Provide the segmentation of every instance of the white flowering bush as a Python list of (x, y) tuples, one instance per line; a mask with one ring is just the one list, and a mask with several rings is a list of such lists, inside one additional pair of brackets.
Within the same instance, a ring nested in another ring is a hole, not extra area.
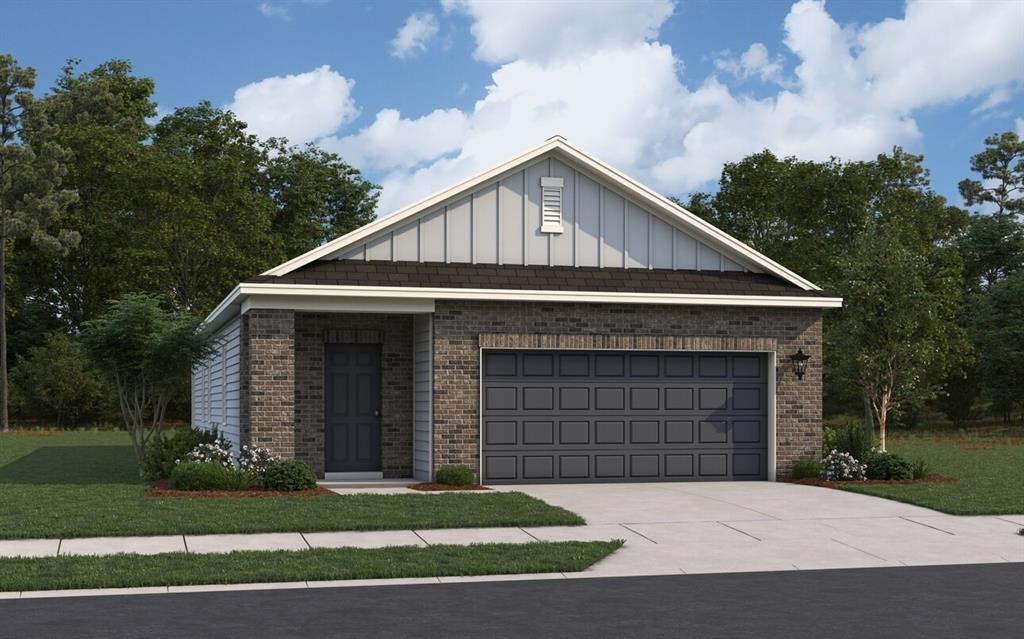
[(269, 450), (265, 448), (254, 446), (243, 445), (238, 456), (239, 468), (257, 478), (263, 478), (270, 463), (279, 460), (279, 456), (275, 455)]
[(837, 481), (842, 480), (862, 480), (866, 479), (866, 464), (860, 462), (850, 454), (833, 449), (822, 461), (822, 477), (827, 480)]
[[(223, 438), (219, 438), (211, 443), (201, 443), (195, 446), (186, 456), (184, 461), (201, 463), (216, 463), (228, 468), (234, 468), (235, 466), (231, 451), (231, 442)], [(178, 459), (176, 463), (181, 464), (183, 461)]]

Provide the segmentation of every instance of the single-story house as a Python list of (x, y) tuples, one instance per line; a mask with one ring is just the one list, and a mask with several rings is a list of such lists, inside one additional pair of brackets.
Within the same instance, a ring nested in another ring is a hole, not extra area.
[(841, 300), (557, 136), (526, 153), (240, 283), (205, 320), (220, 343), (218, 353), (193, 370), (192, 421), (198, 427), (217, 427), (236, 444), (263, 445), (279, 455), (302, 459), (325, 479), (415, 478), (428, 481), (443, 464), (466, 464), (486, 483), (772, 480), (787, 474), (798, 458), (818, 455), (821, 443), (822, 309), (841, 306)]

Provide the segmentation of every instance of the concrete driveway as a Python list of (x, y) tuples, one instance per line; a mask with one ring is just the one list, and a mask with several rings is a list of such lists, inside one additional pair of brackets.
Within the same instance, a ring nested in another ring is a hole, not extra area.
[[(582, 515), (587, 521), (586, 536), (594, 539), (625, 538), (626, 547), (587, 571), (594, 576), (666, 574), (1011, 562), (1024, 562), (1024, 537), (1016, 534), (1024, 524), (1024, 515), (1008, 516), (959, 517), (889, 500), (837, 490), (784, 483), (763, 482), (531, 485), (498, 488), (523, 492)], [(570, 527), (525, 528), (530, 535), (541, 540), (580, 539), (582, 530)]]

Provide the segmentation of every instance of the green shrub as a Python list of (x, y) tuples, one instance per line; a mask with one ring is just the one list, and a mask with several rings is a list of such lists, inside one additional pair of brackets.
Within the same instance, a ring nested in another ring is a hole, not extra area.
[(316, 487), (317, 479), (312, 469), (302, 461), (295, 459), (286, 459), (284, 460), (274, 460), (267, 465), (263, 483), (265, 489), (277, 491), (291, 491), (308, 490)]
[(176, 465), (170, 476), (170, 484), (173, 489), (189, 491), (206, 490), (221, 490), (226, 491), (245, 490), (251, 487), (254, 479), (249, 474), (218, 463), (206, 462), (186, 462)]
[(931, 469), (927, 462), (923, 459), (918, 459), (910, 463), (911, 473), (911, 478), (915, 480), (923, 479), (930, 474)]
[(171, 434), (165, 433), (154, 438), (148, 443), (142, 469), (144, 478), (149, 481), (153, 481), (169, 478), (179, 460), (184, 462), (188, 453), (200, 444), (213, 444), (218, 438), (218, 433), (216, 429), (208, 431), (187, 427), (176, 429)]
[(833, 450), (837, 448), (837, 443), (836, 428), (829, 426), (824, 426), (822, 433), (822, 456), (826, 455)]
[(834, 449), (841, 453), (847, 453), (859, 461), (864, 461), (869, 457), (873, 449), (877, 447), (877, 441), (874, 435), (873, 428), (860, 422), (849, 422), (838, 427), (835, 432), (835, 440)]
[(873, 452), (866, 459), (866, 475), (868, 479), (883, 480), (907, 480), (912, 479), (912, 469), (910, 463), (902, 457), (894, 453), (886, 452)]
[(463, 465), (446, 465), (439, 468), (436, 474), (436, 479), (437, 483), (442, 484), (459, 486), (473, 484), (475, 480), (475, 475), (472, 469)]
[(822, 470), (822, 465), (820, 461), (813, 459), (800, 459), (795, 462), (793, 468), (792, 473), (793, 479), (798, 479), (817, 478), (821, 476)]

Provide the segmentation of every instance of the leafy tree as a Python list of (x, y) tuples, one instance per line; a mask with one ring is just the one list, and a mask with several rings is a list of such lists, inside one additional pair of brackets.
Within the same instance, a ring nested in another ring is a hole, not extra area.
[(988, 289), (998, 281), (1024, 266), (1024, 227), (1009, 214), (973, 214), (965, 231), (957, 240), (957, 245), (964, 263), (965, 286), (968, 294)]
[(50, 234), (65, 208), (74, 199), (74, 192), (60, 188), (66, 171), (67, 152), (56, 140), (57, 129), (49, 123), (45, 105), (34, 100), (31, 92), (35, 85), (34, 69), (19, 66), (11, 55), (0, 55), (0, 430), (8, 431), (7, 336), (6, 324), (7, 308), (7, 262), (8, 240), (24, 239), (34, 248), (55, 253), (65, 252), (78, 244), (79, 234), (66, 229)]
[(141, 294), (126, 294), (111, 302), (108, 311), (85, 324), (82, 337), (84, 346), (93, 364), (110, 382), (116, 390), (121, 411), (140, 467), (144, 459), (146, 446), (152, 437), (161, 432), (168, 404), (184, 387), (194, 365), (212, 353), (213, 348), (210, 334), (199, 330), (199, 320), (187, 313), (165, 310), (156, 296)]
[(1014, 408), (1024, 406), (1024, 270), (1019, 270), (991, 287), (986, 295), (978, 296), (973, 331), (979, 359), (979, 370), (985, 385), (986, 392), (996, 409), (1002, 413), (1005, 421)]
[(835, 291), (844, 297), (844, 309), (835, 317), (829, 344), (847, 355), (839, 362), (856, 382), (869, 402), (873, 418), (878, 427), (881, 447), (884, 452), (890, 416), (909, 406), (934, 397), (940, 389), (928, 383), (937, 371), (944, 372), (958, 364), (957, 358), (962, 355), (964, 342), (962, 331), (955, 321), (959, 298), (960, 271), (955, 268), (936, 268), (927, 254), (904, 241), (897, 233), (884, 227), (862, 235), (850, 254), (841, 259), (847, 279)]
[(286, 257), (295, 256), (312, 249), (329, 240), (347, 233), (373, 220), (379, 194), (379, 187), (363, 178), (358, 170), (347, 164), (338, 156), (311, 145), (300, 148), (289, 148), (283, 140), (272, 140), (267, 144), (271, 152), (266, 172), (267, 192), (274, 202), (276, 210), (273, 225), (274, 233), (282, 238)]
[(64, 333), (53, 333), (43, 345), (30, 348), (25, 356), (19, 356), (11, 374), (13, 403), (21, 413), (48, 420), (59, 427), (76, 426), (89, 420), (99, 418), (107, 402), (107, 388), (96, 374), (89, 369), (88, 361), (80, 345)]
[(1024, 143), (1014, 131), (1008, 131), (992, 135), (985, 139), (986, 148), (971, 158), (971, 170), (981, 175), (981, 180), (965, 179), (960, 182), (959, 190), (967, 205), (989, 204), (995, 207), (998, 214), (1024, 215)]

